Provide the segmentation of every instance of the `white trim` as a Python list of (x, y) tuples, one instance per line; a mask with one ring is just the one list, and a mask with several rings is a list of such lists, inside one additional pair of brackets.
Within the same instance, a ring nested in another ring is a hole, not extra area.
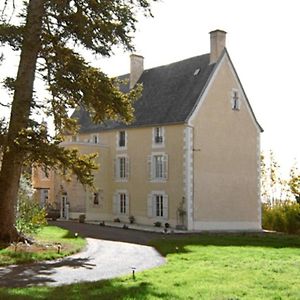
[(257, 137), (257, 198), (258, 204), (257, 202), (258, 208), (257, 206), (258, 212), (258, 221), (260, 224), (260, 228), (262, 228), (262, 211), (261, 192), (261, 161), (260, 157), (261, 155), (260, 136), (260, 132), (258, 132)]
[[(164, 148), (165, 146), (165, 128), (161, 126), (156, 126), (152, 128), (152, 148)], [(162, 129), (161, 130), (162, 143), (156, 143), (155, 141), (156, 133), (156, 129), (158, 128)]]
[[(117, 154), (116, 156), (114, 168), (115, 168), (115, 173), (114, 171), (115, 177), (114, 175), (115, 182), (128, 182), (129, 178), (129, 172), (130, 174), (129, 165), (129, 159), (127, 154)], [(119, 159), (121, 158), (125, 158), (125, 177), (120, 178), (120, 163), (119, 165), (120, 160)]]
[(194, 187), (193, 186), (193, 137), (193, 128), (188, 126), (184, 128), (183, 136), (184, 140), (183, 146), (184, 144), (183, 167), (183, 185), (184, 185), (183, 189), (186, 203), (185, 202), (187, 229), (189, 230), (194, 230), (193, 217), (193, 212), (194, 214), (193, 207), (193, 197), (194, 199), (193, 191)]
[[(124, 216), (129, 216), (129, 195), (128, 190), (124, 189), (120, 189), (116, 190), (113, 196), (113, 206), (116, 205), (118, 206), (116, 207), (114, 207), (113, 210), (116, 213), (113, 213), (113, 215), (121, 217)], [(120, 212), (120, 197), (119, 199), (120, 194), (125, 194), (126, 196), (126, 206), (125, 204), (126, 209), (126, 213), (124, 214)]]
[(196, 103), (198, 103), (197, 104), (194, 110), (188, 119), (188, 125), (192, 125), (194, 119), (197, 115), (202, 106), (211, 87), (214, 82), (217, 75), (224, 61), (226, 55), (224, 54), (221, 59), (218, 63), (216, 69), (214, 70), (212, 75), (204, 91), (199, 97)]
[[(149, 193), (148, 196), (148, 201), (149, 199), (149, 195), (151, 198), (151, 204), (152, 213), (150, 218), (149, 213), (148, 211), (148, 217), (149, 218), (153, 221), (163, 221), (168, 220), (169, 214), (169, 207), (168, 194), (163, 190), (159, 190), (155, 191), (151, 191), (150, 195)], [(167, 210), (166, 214), (168, 214), (161, 217), (155, 215), (155, 209), (156, 209), (154, 201), (156, 200), (154, 197), (158, 195), (163, 197), (163, 202), (167, 202)], [(148, 205), (149, 207), (149, 204)]]
[(237, 231), (261, 231), (261, 227), (259, 222), (211, 222), (207, 222), (203, 221), (201, 222), (194, 222), (194, 230), (207, 230), (228, 231), (232, 231), (230, 230)]
[[(151, 176), (150, 177), (150, 182), (157, 183), (162, 183), (167, 182), (168, 178), (169, 159), (167, 154), (164, 152), (152, 152), (151, 155), (150, 171)], [(159, 178), (157, 178), (153, 175), (155, 175), (155, 171), (154, 156), (162, 156), (163, 158), (162, 173), (165, 174), (165, 177)]]

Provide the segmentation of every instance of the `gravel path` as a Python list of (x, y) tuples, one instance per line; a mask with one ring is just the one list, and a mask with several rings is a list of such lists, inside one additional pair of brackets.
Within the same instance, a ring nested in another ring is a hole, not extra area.
[[(61, 260), (41, 262), (32, 264), (3, 267), (0, 268), (0, 287), (22, 287), (36, 285), (40, 285), (57, 286), (71, 283), (96, 281), (116, 277), (123, 275), (132, 273), (132, 267), (136, 267), (136, 272), (155, 267), (165, 263), (165, 259), (152, 247), (141, 245), (146, 239), (154, 236), (138, 232), (128, 233), (128, 231), (120, 229), (112, 231), (115, 233), (114, 238), (118, 235), (123, 236), (125, 231), (129, 238), (125, 234), (125, 239), (132, 239), (136, 236), (137, 241), (141, 244), (134, 244), (125, 242), (104, 240), (92, 238), (87, 238), (88, 245), (85, 251), (71, 256)], [(86, 230), (92, 232), (96, 228), (91, 225), (81, 226)], [(75, 222), (71, 227), (77, 228)], [(64, 227), (69, 227), (66, 222)], [(82, 231), (78, 230), (77, 231), (82, 234)]]

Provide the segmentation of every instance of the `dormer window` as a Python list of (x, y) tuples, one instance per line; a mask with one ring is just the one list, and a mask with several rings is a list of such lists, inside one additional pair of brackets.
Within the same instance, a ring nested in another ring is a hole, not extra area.
[(153, 137), (152, 139), (153, 143), (152, 143), (154, 148), (157, 147), (163, 147), (164, 145), (165, 138), (164, 135), (164, 128), (162, 127), (154, 127), (153, 130)]
[(240, 98), (238, 90), (233, 90), (232, 93), (232, 110), (239, 111), (240, 109)]

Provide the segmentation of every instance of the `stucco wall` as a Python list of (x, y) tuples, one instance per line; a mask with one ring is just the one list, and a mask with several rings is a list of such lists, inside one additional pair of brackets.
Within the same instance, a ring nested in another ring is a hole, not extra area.
[[(193, 153), (194, 167), (194, 209), (193, 213), (194, 221), (194, 229), (260, 229), (259, 181), (259, 129), (250, 112), (249, 107), (228, 60), (226, 55), (208, 89), (207, 94), (203, 97), (200, 108), (191, 119), (191, 124), (194, 128), (194, 149)], [(240, 110), (232, 110), (232, 88), (238, 90), (240, 97)]]

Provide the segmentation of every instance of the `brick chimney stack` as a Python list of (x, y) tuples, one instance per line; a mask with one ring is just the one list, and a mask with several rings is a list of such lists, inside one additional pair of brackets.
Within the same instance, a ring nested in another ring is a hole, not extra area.
[(135, 85), (139, 79), (142, 74), (144, 70), (144, 57), (139, 55), (133, 54), (131, 54), (130, 57), (130, 89), (132, 89)]
[(217, 30), (219, 29), (210, 32), (210, 43), (211, 47), (210, 56), (210, 64), (216, 63), (221, 54), (223, 50), (226, 46), (226, 32), (222, 30)]

